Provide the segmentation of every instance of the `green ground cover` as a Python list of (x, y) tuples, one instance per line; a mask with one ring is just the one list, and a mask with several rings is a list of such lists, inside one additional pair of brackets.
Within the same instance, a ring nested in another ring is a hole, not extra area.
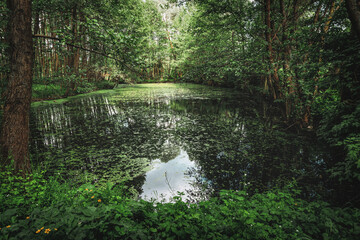
[(109, 89), (114, 88), (115, 84), (115, 83), (107, 81), (103, 81), (101, 82), (85, 82), (76, 87), (76, 89), (72, 89), (68, 90), (67, 88), (62, 86), (58, 84), (33, 84), (32, 89), (32, 97), (33, 101), (45, 100), (52, 99), (57, 99), (75, 95), (86, 93), (98, 90), (105, 89)]
[(219, 195), (206, 201), (195, 203), (186, 203), (182, 201), (180, 192), (174, 199), (172, 203), (150, 202), (136, 199), (132, 196), (127, 194), (123, 187), (110, 184), (110, 183), (97, 186), (86, 184), (76, 188), (70, 183), (58, 178), (45, 179), (42, 173), (37, 172), (24, 179), (6, 170), (0, 174), (1, 186), (0, 205), (0, 239), (355, 239), (360, 233), (360, 211), (356, 209), (331, 207), (326, 203), (319, 200), (308, 202), (298, 198), (300, 193), (294, 184), (290, 184), (286, 188), (274, 190), (249, 196), (246, 191), (221, 191)]

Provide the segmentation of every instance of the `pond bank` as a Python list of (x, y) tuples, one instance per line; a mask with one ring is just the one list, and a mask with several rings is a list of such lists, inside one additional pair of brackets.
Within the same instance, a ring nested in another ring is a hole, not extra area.
[(100, 90), (111, 89), (115, 87), (115, 83), (107, 81), (102, 81), (104, 82), (94, 83), (87, 83), (87, 84), (83, 86), (79, 86), (74, 90), (70, 90), (60, 85), (54, 84), (33, 84), (32, 87), (32, 102), (51, 100), (61, 99), (66, 98), (71, 96), (75, 96), (81, 94), (88, 93)]
[(218, 197), (197, 203), (186, 203), (180, 200), (182, 196), (174, 196), (172, 203), (158, 203), (136, 200), (125, 196), (121, 188), (110, 183), (103, 188), (97, 188), (89, 183), (77, 188), (66, 182), (58, 182), (55, 178), (45, 179), (38, 172), (30, 177), (34, 180), (29, 182), (20, 178), (16, 180), (26, 184), (26, 188), (15, 183), (5, 172), (0, 172), (0, 178), (2, 185), (0, 192), (0, 239), (124, 239), (301, 239), (334, 239), (354, 240), (360, 233), (360, 210), (353, 208), (335, 208), (320, 200), (309, 202), (298, 198), (299, 193), (294, 185), (289, 185), (285, 188), (256, 194), (251, 196), (245, 191), (233, 191), (223, 190)]

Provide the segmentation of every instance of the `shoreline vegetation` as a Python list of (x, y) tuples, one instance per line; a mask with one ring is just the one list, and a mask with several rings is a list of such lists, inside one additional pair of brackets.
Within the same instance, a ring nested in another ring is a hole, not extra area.
[(107, 81), (104, 81), (97, 84), (91, 83), (93, 84), (87, 84), (87, 86), (85, 87), (79, 87), (74, 91), (69, 92), (71, 93), (66, 94), (66, 89), (60, 86), (61, 85), (51, 84), (47, 85), (43, 84), (33, 84), (32, 95), (32, 102), (37, 102), (42, 101), (62, 99), (73, 96), (76, 96), (80, 94), (89, 93), (96, 91), (108, 89), (113, 89), (116, 85), (115, 83)]
[(275, 189), (262, 193), (249, 194), (245, 191), (222, 190), (219, 194), (205, 201), (190, 203), (182, 201), (182, 192), (172, 198), (172, 203), (164, 203), (157, 201), (145, 201), (127, 193), (124, 186), (115, 185), (108, 183), (98, 186), (87, 184), (77, 187), (63, 179), (54, 177), (44, 178), (44, 172), (36, 172), (24, 178), (9, 171), (0, 172), (1, 188), (0, 193), (0, 239), (144, 239), (335, 239), (356, 239), (360, 233), (360, 210), (356, 208), (342, 207), (333, 207), (321, 200), (315, 199), (310, 202), (298, 198), (301, 194), (294, 182), (281, 189)]

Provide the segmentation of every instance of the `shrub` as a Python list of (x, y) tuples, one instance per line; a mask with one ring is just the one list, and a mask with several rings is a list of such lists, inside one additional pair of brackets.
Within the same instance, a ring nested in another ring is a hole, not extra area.
[(115, 86), (115, 82), (106, 81), (102, 81), (100, 82), (96, 82), (94, 83), (97, 89), (113, 89)]
[(66, 90), (67, 89), (61, 88), (61, 86), (53, 84), (46, 85), (40, 84), (33, 84), (32, 94), (32, 98), (35, 99), (44, 99), (55, 98), (59, 98), (65, 94)]
[(322, 201), (307, 202), (296, 197), (299, 193), (290, 185), (288, 189), (276, 190), (250, 196), (244, 191), (221, 191), (218, 197), (198, 203), (187, 203), (183, 201), (181, 193), (173, 199), (172, 203), (149, 202), (142, 200), (135, 200), (125, 195), (123, 188), (110, 183), (100, 186), (94, 186), (89, 184), (74, 188), (70, 183), (60, 183), (58, 179), (54, 178), (47, 180), (40, 174), (33, 174), (24, 179), (19, 176), (14, 177), (8, 170), (0, 174), (1, 190), (0, 239), (355, 239), (360, 233), (360, 209), (340, 208), (335, 208)]

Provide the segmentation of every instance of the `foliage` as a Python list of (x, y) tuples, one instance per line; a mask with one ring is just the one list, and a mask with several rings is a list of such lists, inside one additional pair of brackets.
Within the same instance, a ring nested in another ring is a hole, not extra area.
[(7, 239), (62, 239), (113, 239), (120, 238), (129, 239), (226, 239), (230, 238), (246, 239), (355, 239), (360, 232), (360, 210), (347, 208), (342, 209), (333, 207), (320, 200), (309, 202), (297, 198), (299, 193), (294, 185), (290, 185), (286, 188), (281, 190), (274, 190), (261, 194), (250, 196), (244, 191), (221, 191), (220, 196), (209, 200), (197, 203), (186, 203), (182, 201), (181, 194), (173, 198), (173, 203), (148, 202), (141, 200), (134, 200), (125, 195), (121, 188), (110, 183), (98, 187), (88, 184), (77, 187), (71, 186), (69, 182), (61, 183), (54, 179), (46, 180), (39, 174), (35, 174), (26, 179), (15, 177), (9, 171), (1, 173), (1, 196), (11, 195), (11, 197), (3, 197), (0, 216), (0, 239)]
[(252, 1), (238, 0), (222, 1), (206, 0), (204, 1), (185, 1), (186, 5), (176, 17), (173, 25), (179, 30), (177, 36), (179, 40), (174, 46), (177, 57), (176, 65), (182, 73), (182, 81), (213, 85), (232, 86), (236, 88), (262, 92), (267, 98), (272, 100), (272, 105), (281, 108), (281, 118), (291, 127), (314, 129), (320, 140), (336, 148), (332, 152), (332, 159), (327, 161), (326, 165), (334, 181), (354, 186), (358, 184), (360, 178), (359, 157), (359, 125), (360, 87), (358, 79), (360, 74), (359, 43), (350, 23), (344, 1), (339, 0), (329, 1), (295, 1), (291, 0), (267, 1)]
[(33, 84), (32, 95), (32, 97), (34, 100), (43, 99), (60, 98), (65, 95), (66, 89), (62, 89), (61, 86), (53, 84), (46, 85), (38, 84)]
[[(143, 71), (151, 68), (154, 62), (158, 62), (158, 57), (154, 56), (161, 50), (163, 34), (161, 17), (155, 3), (151, 1), (132, 0), (126, 1), (100, 1), (96, 0), (88, 1), (69, 1), (65, 3), (56, 0), (46, 1), (37, 0), (33, 4), (33, 8), (36, 34), (56, 36), (51, 42), (41, 38), (37, 39), (35, 44), (38, 49), (36, 58), (35, 74), (45, 77), (54, 74), (54, 70), (59, 70), (62, 76), (69, 74), (77, 74), (79, 70), (84, 72), (89, 81), (93, 81), (92, 76), (101, 74), (105, 75), (120, 72), (125, 75), (132, 75), (143, 76)], [(51, 68), (43, 65), (47, 62), (51, 63)]]
[[(64, 1), (52, 0), (48, 1), (36, 0), (33, 4), (33, 27), (35, 56), (34, 71), (34, 82), (45, 85), (54, 84), (66, 89), (65, 95), (71, 95), (90, 91), (92, 87), (85, 86), (87, 82), (96, 82), (100, 89), (111, 87), (112, 83), (104, 83), (115, 78), (130, 81), (141, 78), (144, 80), (152, 78), (161, 79), (164, 72), (163, 58), (165, 53), (159, 53), (164, 52), (165, 32), (159, 11), (154, 1), (131, 0), (127, 1), (100, 1), (96, 0), (88, 1)], [(6, 41), (1, 41), (0, 48), (1, 67), (0, 65), (1, 92), (6, 86), (6, 77), (7, 67)], [(0, 39), (5, 39), (7, 10), (4, 0), (0, 6)], [(155, 67), (157, 72), (156, 76), (147, 73), (155, 73)], [(45, 95), (38, 98), (46, 98)]]
[[(280, 106), (282, 118), (288, 125), (309, 129), (314, 126), (319, 138), (332, 146), (330, 159), (307, 163), (303, 147), (290, 158), (281, 157), (277, 150), (287, 148), (292, 142), (278, 134), (279, 121), (265, 121), (260, 124), (250, 121), (242, 121), (248, 132), (225, 131), (213, 125), (211, 131), (189, 122), (176, 128), (177, 137), (188, 144), (187, 133), (193, 130), (199, 148), (205, 149), (208, 156), (233, 163), (226, 173), (212, 180), (218, 191), (224, 186), (222, 180), (233, 174), (237, 179), (229, 188), (236, 189), (244, 179), (244, 169), (260, 170), (256, 176), (246, 176), (261, 179), (266, 189), (276, 184), (268, 182), (267, 176), (273, 174), (281, 178), (314, 176), (320, 178), (317, 170), (306, 172), (315, 162), (321, 168), (325, 165), (332, 178), (326, 184), (334, 183), (342, 188), (352, 187), (351, 193), (357, 192), (356, 186), (360, 179), (360, 114), (359, 59), (360, 45), (354, 37), (343, 0), (297, 1), (292, 0), (264, 1), (231, 0), (227, 1), (206, 0), (184, 1), (99, 0), (83, 1), (35, 0), (33, 4), (33, 21), (36, 38), (33, 95), (35, 99), (56, 98), (115, 86), (115, 82), (155, 82), (179, 81), (235, 87), (252, 91), (256, 89), (272, 100), (272, 105)], [(104, 238), (224, 238), (228, 237), (255, 239), (277, 238), (294, 239), (302, 238), (351, 239), (359, 235), (359, 210), (334, 208), (319, 200), (308, 202), (297, 199), (297, 192), (275, 190), (250, 196), (245, 192), (222, 191), (219, 197), (196, 204), (185, 204), (176, 196), (174, 204), (156, 204), (122, 198), (121, 191), (111, 188), (95, 190), (100, 201), (89, 198), (89, 191), (96, 189), (89, 185), (75, 190), (71, 185), (60, 184), (61, 180), (54, 178), (46, 179), (36, 173), (25, 179), (8, 171), (0, 173), (1, 185), (1, 233), (4, 238), (19, 238), (51, 235), (55, 238), (73, 237)], [(5, 80), (8, 70), (5, 41), (0, 42), (0, 79)], [(202, 177), (213, 177), (221, 164), (204, 160)], [(0, 4), (0, 39), (5, 39), (6, 9), (4, 0)], [(79, 154), (85, 149), (81, 148), (67, 152), (72, 165), (77, 165), (81, 155), (90, 156), (94, 152)], [(145, 110), (128, 121), (146, 131), (153, 122), (140, 122)], [(127, 174), (120, 165), (129, 160), (119, 154), (119, 167), (105, 174), (110, 178), (120, 172)], [(146, 146), (143, 139), (130, 132), (141, 147), (129, 152), (140, 155)], [(171, 110), (188, 114), (184, 102), (171, 103)], [(130, 167), (142, 170), (147, 160), (136, 158)], [(209, 135), (217, 133), (222, 144), (208, 144)], [(255, 114), (267, 119), (265, 105), (262, 112), (254, 109)], [(212, 108), (220, 116), (234, 113)], [(146, 134), (152, 142), (157, 134), (149, 130)], [(108, 140), (105, 131), (98, 134), (97, 139)], [(251, 137), (261, 140), (255, 143), (246, 141)], [(268, 152), (274, 153), (272, 159), (263, 156)], [(6, 81), (1, 81), (1, 90), (5, 89)], [(198, 114), (198, 109), (194, 107), (188, 110)], [(235, 151), (230, 148), (241, 140)], [(224, 127), (228, 123), (226, 117), (221, 122)], [(45, 155), (59, 152), (43, 151)], [(108, 113), (110, 119), (114, 111), (110, 109)], [(124, 96), (128, 99), (137, 98), (133, 96)], [(112, 146), (121, 145), (113, 141)]]
[(19, 209), (20, 213), (30, 207), (36, 203), (36, 206), (44, 206), (48, 205), (57, 200), (61, 201), (63, 199), (54, 199), (54, 196), (58, 196), (60, 197), (59, 193), (66, 190), (62, 184), (53, 177), (49, 179), (44, 179), (44, 171), (28, 175), (24, 178), (21, 174), (15, 174), (11, 168), (8, 165), (5, 170), (0, 172), (1, 188), (0, 193), (0, 199), (3, 203), (1, 206), (0, 211), (4, 212), (9, 209)]
[(328, 1), (300, 2), (291, 0), (269, 1), (248, 1), (242, 0), (220, 1), (208, 0), (204, 1), (186, 1), (186, 5), (176, 17), (173, 25), (178, 29), (177, 40), (174, 45), (174, 50), (177, 54), (176, 65), (182, 73), (182, 80), (187, 81), (213, 85), (233, 86), (239, 88), (260, 90), (273, 99), (274, 103), (283, 109), (282, 117), (290, 124), (295, 124), (302, 127), (313, 126), (312, 111), (316, 112), (312, 105), (319, 93), (323, 91), (334, 90), (342, 91), (345, 87), (351, 96), (357, 95), (359, 85), (355, 83), (358, 72), (358, 44), (350, 33), (350, 23), (347, 16), (345, 5), (343, 1)]
[(97, 82), (95, 83), (96, 89), (113, 89), (115, 87), (115, 83), (114, 82), (106, 81), (100, 81), (102, 82)]
[[(342, 182), (356, 182), (360, 180), (360, 167), (359, 163), (360, 159), (359, 145), (360, 137), (360, 127), (358, 119), (360, 118), (360, 90), (359, 85), (356, 79), (360, 72), (359, 60), (360, 44), (351, 35), (340, 39), (345, 44), (340, 46), (334, 42), (339, 37), (334, 34), (329, 37), (327, 45), (327, 52), (324, 53), (324, 58), (336, 66), (341, 73), (341, 75), (334, 73), (329, 73), (319, 80), (319, 87), (320, 91), (312, 104), (313, 114), (315, 121), (319, 138), (337, 149), (337, 153), (333, 154), (338, 157), (330, 165), (329, 170), (334, 178)], [(340, 54), (333, 54), (336, 52), (342, 53)], [(342, 158), (342, 161), (337, 160)]]
[(89, 82), (85, 81), (81, 83), (80, 82), (74, 91), (74, 89), (69, 91), (65, 88), (60, 85), (56, 84), (33, 84), (32, 95), (32, 99), (36, 101), (43, 100), (52, 99), (56, 99), (73, 95), (86, 93), (91, 92), (96, 90), (107, 89), (112, 89), (115, 87), (115, 83), (113, 82), (108, 81), (104, 80), (106, 81), (96, 82)]
[[(339, 151), (336, 155), (345, 160), (341, 161), (334, 161), (329, 170), (333, 176), (341, 181), (360, 181), (360, 128), (358, 119), (360, 118), (360, 103), (350, 104), (347, 102), (333, 101), (329, 104), (324, 104), (319, 113), (322, 118), (319, 124), (318, 133), (319, 137), (333, 146)], [(343, 156), (340, 156), (342, 152)]]

